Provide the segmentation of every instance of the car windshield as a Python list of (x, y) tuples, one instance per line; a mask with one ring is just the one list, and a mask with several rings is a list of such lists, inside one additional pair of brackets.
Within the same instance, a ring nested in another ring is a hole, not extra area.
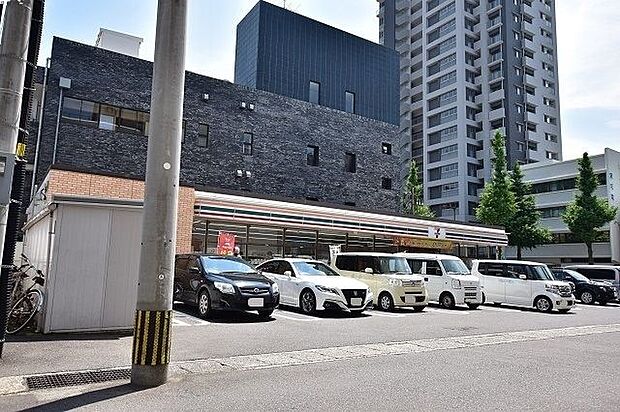
[(323, 263), (319, 262), (294, 262), (293, 265), (300, 274), (304, 276), (339, 276), (339, 274)]
[(550, 271), (547, 266), (543, 266), (541, 265), (539, 266), (530, 266), (531, 274), (533, 280), (555, 280), (555, 279)]
[(589, 279), (580, 273), (575, 271), (569, 270), (564, 271), (571, 276), (574, 279), (578, 281), (586, 282), (590, 282), (590, 279)]
[(217, 274), (229, 273), (246, 274), (255, 274), (256, 270), (246, 262), (240, 258), (230, 257), (208, 256), (202, 256), (201, 259), (203, 266), (208, 273)]
[(461, 260), (453, 259), (445, 259), (441, 260), (444, 270), (448, 273), (469, 274), (469, 271), (467, 267)]
[(402, 274), (412, 274), (411, 270), (405, 258), (395, 257), (377, 257), (376, 260), (378, 264), (379, 268), (379, 273), (388, 273), (393, 274), (397, 273)]

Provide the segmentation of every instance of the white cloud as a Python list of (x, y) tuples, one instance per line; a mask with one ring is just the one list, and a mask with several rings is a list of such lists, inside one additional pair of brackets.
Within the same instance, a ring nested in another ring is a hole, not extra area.
[(620, 108), (620, 53), (618, 53), (618, 42), (620, 36), (620, 4), (617, 0), (555, 0), (558, 36), (558, 50), (561, 103), (562, 109), (588, 108)]

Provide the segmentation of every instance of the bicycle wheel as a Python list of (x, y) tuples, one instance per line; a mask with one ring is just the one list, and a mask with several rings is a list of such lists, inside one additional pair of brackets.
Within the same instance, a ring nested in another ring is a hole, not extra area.
[(37, 290), (32, 290), (20, 298), (13, 306), (8, 314), (6, 334), (14, 334), (18, 332), (28, 325), (29, 323), (38, 311), (42, 302), (43, 296), (41, 292)]

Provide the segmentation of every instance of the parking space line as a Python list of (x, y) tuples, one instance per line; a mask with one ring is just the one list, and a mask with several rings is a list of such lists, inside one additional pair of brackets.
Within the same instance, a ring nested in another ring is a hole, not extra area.
[(472, 313), (468, 311), (458, 310), (453, 310), (447, 309), (433, 308), (427, 307), (424, 312), (440, 314), (461, 315), (468, 315)]
[(382, 312), (376, 311), (372, 310), (374, 311), (366, 312), (371, 314), (371, 316), (389, 317), (392, 318), (400, 318), (405, 316), (404, 314), (392, 313)]
[(188, 323), (187, 323), (175, 318), (173, 318), (172, 321), (172, 326), (192, 326)]
[(317, 321), (320, 319), (316, 318), (306, 317), (302, 318), (286, 315), (285, 315), (280, 312), (277, 312), (272, 315), (275, 317), (282, 318), (295, 321), (310, 322)]

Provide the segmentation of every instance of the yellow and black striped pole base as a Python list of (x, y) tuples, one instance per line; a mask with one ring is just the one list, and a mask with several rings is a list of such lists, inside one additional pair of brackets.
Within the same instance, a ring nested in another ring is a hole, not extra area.
[(132, 355), (132, 361), (133, 365), (151, 366), (163, 365), (167, 365), (170, 360), (171, 333), (172, 310), (162, 311), (157, 311), (137, 310), (135, 317), (134, 335)]

